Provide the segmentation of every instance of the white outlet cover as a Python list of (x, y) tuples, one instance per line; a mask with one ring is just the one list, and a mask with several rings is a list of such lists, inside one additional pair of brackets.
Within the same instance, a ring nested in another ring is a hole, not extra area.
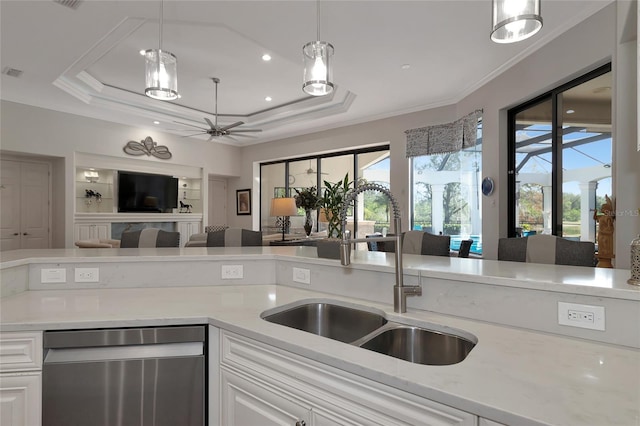
[(221, 279), (243, 279), (243, 265), (241, 264), (239, 265), (222, 265), (221, 270)]
[(74, 273), (75, 277), (75, 282), (99, 282), (99, 268), (75, 268)]
[[(603, 306), (587, 305), (563, 302), (558, 302), (558, 324), (563, 325), (596, 330), (605, 331), (605, 309)], [(593, 322), (582, 318), (591, 317), (591, 313), (593, 316)], [(569, 315), (570, 310), (575, 313), (580, 313), (577, 315)]]
[(310, 270), (308, 269), (294, 267), (293, 270), (293, 281), (296, 282), (306, 284), (310, 284)]

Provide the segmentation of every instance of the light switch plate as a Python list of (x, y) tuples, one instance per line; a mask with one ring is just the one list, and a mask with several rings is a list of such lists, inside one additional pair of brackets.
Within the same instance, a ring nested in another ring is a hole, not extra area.
[(41, 269), (41, 283), (66, 283), (66, 268), (50, 268), (48, 269)]

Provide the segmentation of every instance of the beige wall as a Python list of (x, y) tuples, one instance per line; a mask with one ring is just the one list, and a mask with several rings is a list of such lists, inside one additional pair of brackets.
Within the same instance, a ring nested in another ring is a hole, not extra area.
[[(476, 109), (483, 109), (483, 175), (496, 179), (497, 187), (495, 194), (483, 200), (483, 243), (486, 258), (495, 258), (497, 251), (497, 238), (506, 235), (506, 171), (506, 113), (507, 109), (568, 81), (600, 65), (612, 60), (614, 79), (614, 156), (613, 185), (618, 209), (630, 212), (640, 207), (640, 153), (635, 149), (637, 141), (637, 40), (630, 35), (629, 26), (636, 26), (636, 2), (616, 1), (598, 13), (545, 45), (505, 72), (451, 105), (243, 148), (239, 148), (160, 133), (152, 128), (136, 128), (3, 101), (1, 105), (1, 150), (55, 157), (54, 183), (63, 181), (69, 195), (73, 184), (74, 152), (84, 152), (123, 157), (122, 146), (129, 140), (141, 140), (148, 136), (169, 147), (174, 155), (172, 163), (202, 168), (205, 176), (211, 174), (228, 178), (228, 225), (259, 229), (259, 162), (388, 143), (391, 148), (391, 190), (399, 201), (405, 229), (409, 226), (409, 163), (405, 156), (405, 130), (450, 121)], [(628, 268), (629, 241), (640, 232), (640, 218), (629, 215), (617, 218), (617, 266)], [(253, 216), (237, 216), (235, 210), (235, 189), (253, 188)], [(64, 206), (54, 217), (55, 223), (62, 221), (67, 246), (71, 245), (72, 205), (67, 196)], [(139, 161), (162, 161), (151, 158)]]
[[(497, 182), (496, 193), (483, 199), (483, 246), (485, 257), (491, 259), (497, 257), (497, 238), (507, 234), (507, 189), (505, 184), (507, 175), (507, 109), (519, 104), (573, 79), (592, 69), (611, 61), (616, 79), (614, 90), (617, 108), (614, 119), (616, 126), (615, 143), (614, 189), (617, 199), (634, 201), (622, 203), (629, 209), (640, 207), (639, 195), (640, 179), (640, 154), (636, 151), (637, 129), (635, 122), (637, 71), (634, 64), (637, 41), (619, 43), (619, 27), (635, 17), (635, 10), (625, 1), (614, 3), (547, 44), (514, 66), (453, 105), (371, 122), (249, 147), (243, 150), (242, 177), (232, 180), (229, 185), (253, 185), (256, 192), (259, 187), (257, 163), (264, 161), (389, 142), (391, 149), (391, 190), (399, 200), (404, 228), (409, 227), (409, 163), (405, 156), (405, 130), (454, 120), (476, 109), (483, 109), (483, 175), (491, 177)], [(618, 235), (634, 235), (640, 232), (640, 218), (628, 216), (617, 219)], [(618, 267), (629, 268), (628, 256), (630, 238), (617, 238)], [(237, 221), (239, 226), (257, 226), (257, 217)]]

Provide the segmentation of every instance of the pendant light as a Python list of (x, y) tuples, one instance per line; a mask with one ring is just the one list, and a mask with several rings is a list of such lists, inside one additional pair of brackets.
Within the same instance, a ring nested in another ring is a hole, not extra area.
[(159, 45), (158, 49), (149, 49), (144, 51), (145, 61), (145, 77), (146, 83), (145, 94), (153, 99), (164, 100), (173, 100), (178, 98), (177, 83), (177, 57), (170, 52), (162, 50), (163, 30), (163, 1), (160, 1), (160, 8), (159, 33)]
[(511, 43), (520, 41), (528, 38), (534, 35), (542, 28), (543, 22), (540, 12), (541, 9), (540, 0), (492, 0), (492, 23), (491, 40), (497, 43)]
[(332, 82), (332, 68), (330, 59), (334, 52), (333, 46), (329, 43), (321, 40), (320, 35), (320, 1), (317, 0), (317, 40), (303, 45), (304, 75), (303, 91), (308, 94), (314, 96), (322, 96), (330, 94), (334, 89), (334, 85)]

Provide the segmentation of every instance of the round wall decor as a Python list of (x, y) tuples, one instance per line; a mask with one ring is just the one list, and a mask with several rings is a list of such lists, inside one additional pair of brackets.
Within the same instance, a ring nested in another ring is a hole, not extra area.
[(488, 196), (492, 194), (494, 190), (494, 181), (490, 178), (489, 177), (485, 177), (482, 182), (482, 193), (486, 196)]

